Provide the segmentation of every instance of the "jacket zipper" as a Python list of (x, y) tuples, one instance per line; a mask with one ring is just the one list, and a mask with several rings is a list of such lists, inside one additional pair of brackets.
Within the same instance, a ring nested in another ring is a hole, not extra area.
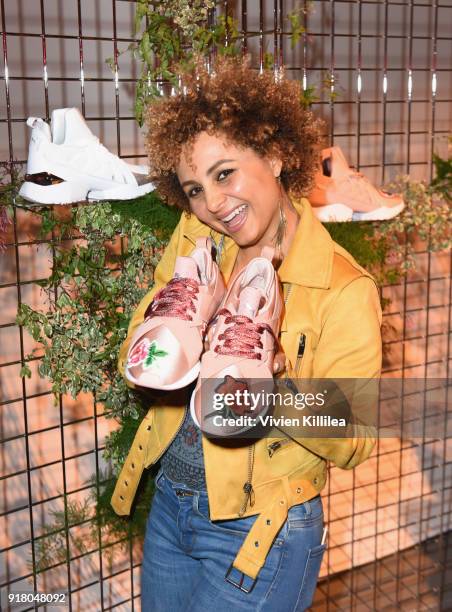
[(299, 343), (297, 357), (295, 367), (295, 372), (298, 372), (299, 368), (300, 365), (304, 355), (306, 343), (306, 335), (303, 333), (301, 333)]
[(249, 502), (250, 507), (253, 507), (255, 502), (255, 497), (254, 490), (252, 486), (252, 477), (254, 462), (254, 457), (255, 445), (254, 443), (248, 447), (248, 474), (247, 481), (244, 483), (243, 488), (244, 494), (245, 494), (243, 503), (240, 510), (238, 514), (240, 518), (245, 512)]
[[(284, 304), (286, 305), (288, 301), (290, 295), (292, 291), (292, 287), (293, 287), (292, 283), (290, 283), (288, 288), (286, 296), (284, 299)], [(287, 368), (285, 368), (284, 378), (288, 379), (288, 375)]]
[(286, 444), (292, 440), (285, 438), (274, 442), (270, 444), (267, 448), (270, 459), (273, 456), (276, 451)]
[[(248, 476), (246, 481), (243, 486), (244, 496), (244, 500), (240, 510), (238, 514), (240, 518), (244, 514), (249, 503), (250, 507), (253, 507), (255, 500), (255, 495), (254, 490), (252, 484), (252, 479), (254, 463), (254, 459), (255, 443), (254, 443), (248, 447)], [(286, 305), (292, 290), (292, 284), (289, 284), (288, 288), (287, 293), (284, 299), (284, 304)], [(287, 372), (286, 375), (287, 378)]]

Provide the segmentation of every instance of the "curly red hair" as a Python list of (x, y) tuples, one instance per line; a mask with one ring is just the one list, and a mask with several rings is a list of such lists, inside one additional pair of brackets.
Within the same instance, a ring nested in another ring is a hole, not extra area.
[(168, 204), (189, 210), (188, 200), (179, 183), (175, 170), (178, 164), (183, 147), (192, 143), (200, 132), (223, 135), (227, 141), (240, 146), (249, 147), (262, 156), (278, 155), (282, 162), (281, 181), (287, 192), (297, 197), (306, 195), (310, 188), (318, 159), (318, 147), (320, 139), (320, 122), (300, 104), (301, 87), (299, 82), (283, 78), (275, 79), (273, 71), (266, 70), (261, 74), (249, 66), (249, 59), (219, 57), (215, 63), (211, 75), (201, 62), (197, 62), (196, 69), (182, 75), (182, 86), (176, 95), (159, 99), (149, 105), (146, 114), (147, 133), (146, 148), (150, 163), (152, 179), (158, 192)]

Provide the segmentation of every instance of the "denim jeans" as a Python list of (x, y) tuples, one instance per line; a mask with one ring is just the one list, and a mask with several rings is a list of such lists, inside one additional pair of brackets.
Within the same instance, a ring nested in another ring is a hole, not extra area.
[(142, 612), (229, 612), (239, 610), (251, 612), (289, 612), (306, 610), (312, 602), (325, 545), (321, 543), (323, 528), (323, 510), (320, 496), (291, 508), (287, 520), (277, 535), (251, 592), (246, 593), (228, 582), (225, 576), (256, 517), (210, 522), (208, 499), (206, 491), (198, 492), (168, 480), (160, 470), (156, 480), (156, 491), (147, 523), (141, 579)]

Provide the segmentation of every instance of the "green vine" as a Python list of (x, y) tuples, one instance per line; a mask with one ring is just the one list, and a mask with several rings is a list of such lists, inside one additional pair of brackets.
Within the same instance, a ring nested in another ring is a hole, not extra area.
[[(207, 58), (213, 54), (234, 55), (238, 53), (239, 34), (236, 21), (229, 15), (218, 14), (210, 25), (209, 18), (217, 4), (223, 4), (214, 0), (165, 0), (160, 2), (149, 0), (139, 0), (136, 5), (135, 22), (135, 40), (127, 49), (140, 64), (140, 74), (137, 84), (135, 103), (135, 115), (139, 124), (143, 124), (145, 108), (153, 99), (179, 87), (179, 71), (194, 67), (195, 59), (200, 56)], [(115, 68), (115, 58), (109, 58), (107, 62), (114, 72)]]
[[(139, 125), (143, 126), (145, 109), (152, 100), (179, 88), (180, 84), (180, 72), (193, 68), (197, 58), (202, 57), (209, 62), (215, 54), (226, 55), (236, 55), (240, 52), (239, 43), (243, 37), (239, 32), (237, 20), (228, 14), (217, 14), (213, 21), (213, 12), (224, 4), (219, 0), (139, 0), (136, 6), (134, 31), (135, 41), (128, 46), (124, 52), (130, 52), (140, 65), (140, 75), (137, 81), (134, 108), (134, 113)], [(300, 96), (300, 103), (307, 108), (319, 100), (323, 91), (332, 102), (341, 94), (337, 76), (330, 72), (325, 72), (321, 78), (320, 83), (307, 85)], [(292, 49), (296, 47), (306, 32), (305, 20), (314, 5), (310, 2), (304, 7), (286, 14), (290, 29), (289, 40)], [(275, 58), (273, 53), (265, 51), (263, 59), (264, 69), (274, 70)], [(116, 69), (116, 58), (110, 57), (106, 61), (114, 73)]]
[[(56, 401), (65, 393), (75, 398), (82, 392), (91, 393), (95, 401), (103, 405), (106, 418), (115, 418), (120, 426), (106, 438), (104, 456), (110, 465), (110, 473), (93, 482), (88, 502), (81, 504), (65, 500), (66, 510), (53, 512), (51, 524), (46, 526), (43, 535), (35, 541), (37, 571), (42, 571), (59, 562), (64, 562), (69, 554), (80, 554), (97, 546), (99, 520), (114, 541), (142, 533), (153, 489), (152, 481), (140, 488), (143, 495), (134, 507), (131, 524), (115, 515), (110, 505), (111, 492), (137, 428), (147, 409), (139, 395), (127, 386), (117, 370), (117, 360), (120, 347), (126, 336), (129, 319), (137, 304), (152, 284), (153, 271), (160, 252), (176, 224), (180, 213), (163, 205), (153, 193), (125, 208), (123, 203), (105, 203), (73, 207), (65, 218), (60, 209), (30, 208), (30, 213), (41, 218), (41, 237), (47, 236), (49, 250), (53, 249), (53, 264), (50, 276), (39, 284), (46, 297), (46, 310), (34, 310), (25, 304), (21, 305), (16, 319), (31, 335), (39, 345), (26, 358), (21, 371), (22, 376), (31, 377), (29, 362), (39, 356), (38, 375), (50, 380)], [(76, 536), (77, 530), (70, 529), (70, 552), (66, 550), (66, 532), (71, 526), (84, 524), (83, 536)], [(88, 508), (94, 508), (96, 513), (88, 515)]]
[(12, 208), (15, 194), (17, 193), (17, 186), (19, 183), (19, 174), (14, 164), (6, 163), (2, 163), (0, 166), (0, 253), (5, 250), (5, 238), (8, 228), (11, 224)]
[[(120, 419), (128, 415), (136, 419), (143, 414), (134, 393), (128, 388), (117, 370), (118, 349), (126, 337), (130, 315), (151, 284), (153, 271), (156, 261), (155, 251), (164, 244), (148, 226), (132, 218), (115, 212), (112, 205), (103, 203), (72, 208), (70, 220), (63, 223), (50, 209), (40, 212), (42, 219), (42, 232), (47, 235), (49, 231), (61, 239), (80, 234), (83, 240), (75, 238), (71, 247), (65, 248), (65, 243), (55, 244), (52, 273), (48, 278), (39, 283), (47, 298), (48, 308), (45, 312), (34, 311), (26, 304), (21, 305), (17, 318), (18, 324), (25, 326), (44, 351), (38, 367), (39, 376), (50, 378), (55, 398), (67, 393), (74, 397), (83, 392), (92, 393), (104, 405), (108, 416)], [(31, 376), (29, 365), (25, 363), (21, 372), (21, 376)], [(126, 249), (121, 249), (121, 240), (126, 241)]]

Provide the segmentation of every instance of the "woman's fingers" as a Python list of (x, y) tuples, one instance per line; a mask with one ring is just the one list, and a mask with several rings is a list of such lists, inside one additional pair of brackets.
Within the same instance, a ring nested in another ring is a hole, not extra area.
[(285, 367), (285, 355), (283, 351), (279, 350), (276, 354), (274, 360), (273, 366), (273, 370), (275, 374), (279, 373), (283, 371)]

